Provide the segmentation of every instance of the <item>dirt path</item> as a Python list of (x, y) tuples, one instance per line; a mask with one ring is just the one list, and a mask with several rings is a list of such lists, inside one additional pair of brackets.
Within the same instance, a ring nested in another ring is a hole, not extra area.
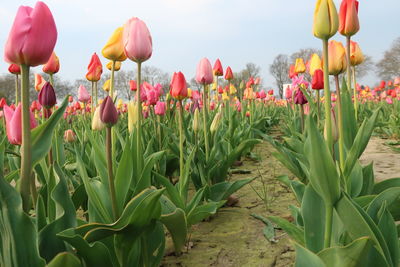
[[(260, 156), (261, 162), (246, 159), (239, 169), (250, 170), (252, 174), (234, 174), (230, 179), (235, 180), (259, 176), (252, 183), (253, 188), (262, 193), (263, 185), (262, 180), (268, 185), (269, 198), (274, 197), (267, 209), (265, 204), (248, 184), (236, 193), (240, 200), (236, 207), (229, 207), (220, 209), (217, 215), (208, 222), (203, 222), (193, 227), (191, 238), (194, 247), (179, 257), (171, 255), (164, 258), (162, 266), (182, 266), (187, 267), (214, 266), (228, 267), (247, 266), (251, 267), (278, 266), (292, 266), (294, 259), (294, 253), (289, 237), (282, 231), (276, 231), (277, 243), (270, 243), (263, 235), (264, 224), (250, 215), (254, 213), (263, 216), (274, 215), (284, 217), (289, 217), (290, 213), (287, 207), (291, 204), (296, 204), (292, 193), (280, 184), (274, 177), (275, 175), (288, 174), (287, 170), (271, 156), (273, 149), (266, 141), (255, 147), (254, 152)], [(169, 241), (167, 251), (173, 249)]]
[(374, 168), (375, 178), (378, 181), (384, 180), (389, 178), (400, 177), (400, 153), (396, 153), (389, 147), (385, 144), (388, 140), (382, 139), (378, 137), (372, 137), (367, 147), (362, 156), (360, 162), (364, 165), (368, 164), (373, 161)]

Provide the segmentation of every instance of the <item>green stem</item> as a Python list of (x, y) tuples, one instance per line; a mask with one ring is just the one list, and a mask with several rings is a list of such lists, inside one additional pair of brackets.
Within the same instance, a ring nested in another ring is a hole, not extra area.
[(15, 77), (15, 104), (17, 107), (19, 100), (18, 96), (19, 92), (19, 87), (18, 85), (19, 81), (18, 74), (16, 74)]
[(93, 109), (94, 105), (94, 83), (92, 80), (91, 85), (91, 110), (92, 118), (94, 113), (94, 107)]
[(358, 98), (356, 86), (356, 71), (355, 66), (353, 66), (352, 71), (354, 86), (353, 92), (354, 102), (355, 116), (357, 122), (358, 119)]
[(316, 93), (317, 95), (317, 124), (319, 127), (320, 117), (320, 92), (318, 89)]
[(300, 105), (300, 112), (301, 124), (301, 128), (303, 134), (304, 132), (304, 109), (303, 105)]
[(95, 93), (94, 107), (96, 108), (98, 104), (98, 82), (94, 82), (94, 95)]
[(327, 134), (327, 145), (330, 150), (331, 155), (332, 153), (332, 147), (333, 143), (332, 132), (332, 121), (330, 111), (331, 113), (331, 96), (329, 82), (329, 68), (328, 47), (328, 40), (326, 39), (327, 40), (323, 40), (323, 44), (324, 72), (324, 88), (325, 102), (324, 100), (325, 108), (325, 125)]
[(204, 134), (205, 146), (206, 162), (208, 162), (209, 154), (209, 146), (208, 133), (208, 129), (207, 124), (208, 120), (207, 99), (207, 85), (204, 84), (203, 97), (203, 130)]
[[(180, 182), (181, 186), (184, 186), (183, 176), (184, 174), (184, 153), (183, 149), (184, 149), (183, 145), (184, 141), (183, 124), (183, 112), (182, 101), (180, 101), (179, 112), (179, 132), (180, 136), (179, 136), (180, 160)], [(181, 194), (183, 193), (181, 189)]]
[(334, 75), (335, 79), (337, 98), (337, 104), (338, 110), (337, 108), (338, 118), (339, 138), (339, 159), (340, 167), (343, 172), (344, 169), (344, 162), (345, 164), (344, 155), (344, 132), (343, 117), (342, 108), (341, 93), (340, 88), (338, 75)]
[(141, 139), (142, 131), (141, 127), (142, 121), (142, 109), (140, 92), (141, 90), (140, 86), (141, 84), (141, 62), (137, 62), (137, 89), (136, 93), (137, 99), (137, 114), (138, 118), (136, 126), (137, 128), (136, 140), (137, 158), (137, 167), (138, 175), (140, 175), (142, 171), (142, 162), (143, 156), (142, 152)]
[(330, 246), (331, 240), (332, 226), (333, 212), (333, 208), (331, 204), (325, 204), (325, 229), (324, 244), (324, 248), (329, 248)]
[(107, 127), (106, 130), (106, 155), (107, 159), (108, 175), (109, 188), (112, 204), (112, 208), (114, 220), (117, 220), (119, 215), (117, 202), (116, 197), (115, 187), (113, 173), (113, 163), (112, 152), (111, 127)]
[(50, 74), (49, 77), (50, 84), (54, 87), (54, 83), (53, 74)]
[(116, 61), (113, 60), (112, 63), (111, 71), (110, 84), (110, 90), (109, 94), (114, 101), (114, 77), (115, 67)]
[(31, 143), (31, 137), (29, 105), (29, 66), (23, 64), (21, 67), (22, 82), (21, 89), (22, 116), (22, 135), (21, 158), (21, 163), (20, 186), (20, 191), (23, 203), (23, 208), (26, 213), (28, 213), (31, 207), (30, 202), (30, 185), (32, 166)]
[(350, 36), (347, 36), (346, 39), (346, 48), (347, 52), (346, 54), (347, 62), (347, 90), (351, 90), (351, 69), (350, 52), (350, 42), (351, 44)]

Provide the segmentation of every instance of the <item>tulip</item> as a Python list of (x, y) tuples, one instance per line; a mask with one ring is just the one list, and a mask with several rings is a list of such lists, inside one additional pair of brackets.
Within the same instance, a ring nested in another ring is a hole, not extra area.
[(329, 74), (334, 76), (344, 72), (347, 68), (346, 53), (342, 43), (333, 40), (329, 42), (328, 50), (329, 56)]
[(127, 58), (124, 51), (123, 34), (124, 27), (118, 27), (113, 33), (106, 44), (103, 48), (102, 51), (102, 55), (106, 58), (112, 61), (123, 61)]
[(56, 97), (54, 89), (52, 85), (48, 82), (46, 82), (42, 89), (42, 91), (41, 89), (38, 96), (38, 100), (41, 105), (47, 109), (49, 109), (53, 107), (56, 103)]
[(136, 111), (136, 102), (129, 102), (128, 105), (128, 129), (129, 133), (133, 133), (132, 132), (137, 122), (138, 118)]
[(317, 90), (325, 89), (324, 88), (324, 75), (322, 70), (321, 69), (316, 69), (312, 78), (312, 89)]
[(7, 105), (5, 98), (4, 97), (0, 99), (0, 109), (3, 109), (4, 106)]
[(230, 84), (229, 90), (229, 94), (232, 95), (236, 94), (237, 91), (234, 85), (232, 84)]
[[(117, 61), (114, 64), (114, 71), (119, 71), (121, 67), (122, 63), (123, 62)], [(109, 61), (106, 65), (107, 69), (111, 71), (112, 69), (113, 61)]]
[(289, 70), (289, 78), (292, 79), (297, 76), (296, 70), (295, 69), (295, 65), (290, 65)]
[(76, 138), (76, 134), (72, 131), (74, 130), (69, 129), (64, 132), (64, 138), (65, 142), (70, 143), (71, 143), (75, 142)]
[(157, 101), (156, 105), (154, 107), (155, 114), (160, 116), (164, 116), (166, 112), (166, 104), (165, 102)]
[(144, 62), (150, 58), (152, 54), (152, 38), (148, 29), (145, 23), (139, 19), (134, 17), (128, 20), (124, 26), (123, 33), (123, 44), (125, 55), (130, 59), (138, 63)]
[(100, 60), (96, 53), (94, 53), (91, 58), (90, 62), (88, 66), (88, 71), (86, 75), (86, 79), (89, 81), (94, 82), (96, 82), (100, 80), (102, 72), (102, 65)]
[(319, 69), (322, 69), (322, 65), (320, 57), (316, 54), (315, 53), (311, 56), (310, 63), (309, 72), (311, 76), (314, 76), (315, 71)]
[(259, 85), (261, 83), (261, 79), (258, 77), (257, 77), (254, 82), (255, 85)]
[(294, 103), (296, 104), (303, 105), (307, 103), (308, 103), (307, 99), (304, 95), (302, 91), (299, 89), (297, 89), (295, 93), (294, 99)]
[(230, 66), (228, 66), (225, 73), (225, 78), (224, 76), (225, 80), (231, 81), (229, 80), (232, 80), (234, 78), (232, 70)]
[(84, 87), (86, 86), (80, 85), (78, 91), (78, 100), (81, 102), (86, 103), (90, 100), (90, 96), (86, 88)]
[(34, 87), (37, 92), (38, 92), (42, 89), (46, 82), (46, 80), (39, 74), (35, 74), (35, 83)]
[(298, 58), (296, 59), (295, 68), (295, 72), (298, 73), (304, 73), (306, 71), (306, 67), (302, 58)]
[(200, 117), (199, 110), (197, 107), (194, 112), (194, 115), (192, 128), (195, 133), (197, 133), (199, 129), (199, 124), (200, 122), (199, 115)]
[(394, 80), (394, 85), (396, 86), (400, 86), (400, 77), (396, 77)]
[(18, 9), (17, 14), (6, 42), (4, 55), (5, 59), (8, 63), (13, 63), (18, 65), (37, 66), (46, 63), (50, 57), (56, 44), (57, 36), (57, 29), (52, 15), (47, 5), (40, 1), (36, 3), (34, 8), (26, 6), (22, 6)]
[[(23, 140), (22, 139), (22, 121), (21, 123), (22, 115), (22, 109), (21, 104), (18, 104), (17, 109), (16, 107), (15, 112), (13, 109), (6, 105), (3, 107), (5, 119), (6, 119), (6, 132), (8, 140), (11, 144), (16, 145), (21, 145)], [(35, 119), (33, 114), (30, 112), (29, 114), (30, 118), (29, 125), (31, 130), (37, 126), (37, 123)]]
[(100, 107), (97, 107), (93, 115), (92, 122), (92, 130), (100, 131), (104, 129), (105, 127), (105, 125), (101, 119), (101, 114)]
[(100, 107), (100, 118), (103, 123), (108, 127), (111, 127), (117, 123), (118, 119), (118, 113), (116, 108), (111, 97), (109, 96), (107, 96), (103, 101)]
[(136, 91), (137, 89), (137, 84), (135, 80), (130, 80), (129, 82), (130, 90), (132, 91)]
[(250, 77), (246, 84), (246, 88), (251, 88), (255, 83), (253, 77)]
[(211, 133), (215, 133), (217, 130), (219, 126), (222, 116), (222, 112), (220, 110), (215, 116), (212, 122), (210, 127), (210, 131)]
[(56, 52), (53, 52), (50, 57), (46, 64), (44, 65), (42, 69), (43, 71), (44, 72), (51, 75), (56, 73), (59, 71), (60, 67), (59, 59), (55, 53)]
[(170, 84), (170, 95), (174, 98), (178, 100), (181, 100), (187, 97), (187, 86), (185, 78), (182, 72), (177, 72), (179, 73), (174, 73)]
[(70, 103), (74, 102), (72, 101), (74, 100), (72, 95), (71, 94), (68, 98), (68, 102)]
[(223, 76), (223, 68), (220, 60), (218, 58), (215, 63), (213, 68), (213, 72), (215, 76)]
[(336, 8), (334, 2), (331, 0), (317, 0), (316, 6), (314, 12), (313, 32), (314, 36), (320, 39), (327, 40), (334, 35), (335, 35), (338, 29), (338, 17)]
[(111, 81), (109, 78), (108, 81), (107, 79), (103, 85), (103, 87), (102, 87), (104, 91), (109, 92), (110, 90), (110, 81)]
[(207, 58), (203, 58), (199, 63), (197, 66), (196, 74), (196, 78), (195, 76), (197, 82), (204, 85), (207, 84), (211, 84), (213, 81), (213, 71), (211, 65), (211, 64)]
[(274, 90), (272, 89), (268, 91), (268, 93), (271, 97), (274, 93)]
[(363, 61), (364, 63), (364, 56), (357, 42), (351, 41), (350, 56), (350, 60), (351, 66), (355, 66), (361, 64)]
[(19, 65), (15, 64), (10, 64), (8, 70), (11, 74), (13, 74), (17, 75), (21, 74), (21, 70)]
[(150, 86), (148, 89), (142, 91), (144, 91), (146, 95), (147, 105), (152, 105), (152, 106), (156, 105), (157, 102), (159, 97), (159, 91), (157, 90), (149, 84), (147, 84)]
[(265, 99), (267, 95), (266, 94), (264, 90), (263, 90), (259, 92), (259, 98), (261, 99)]
[(358, 1), (354, 0), (343, 0), (340, 7), (339, 16), (339, 31), (342, 35), (347, 36), (351, 36), (355, 34), (359, 31), (360, 25), (359, 27), (358, 10)]

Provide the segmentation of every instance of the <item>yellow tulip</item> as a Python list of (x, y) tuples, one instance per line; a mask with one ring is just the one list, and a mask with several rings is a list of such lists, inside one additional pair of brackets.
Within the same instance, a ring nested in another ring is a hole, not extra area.
[(112, 61), (123, 61), (127, 58), (124, 51), (123, 38), (123, 27), (118, 27), (114, 32), (102, 50), (102, 53), (104, 57)]
[(110, 81), (111, 81), (109, 78), (108, 81), (107, 79), (103, 85), (103, 87), (102, 87), (104, 91), (109, 92), (110, 88)]
[(321, 69), (322, 71), (322, 65), (320, 57), (316, 54), (315, 53), (311, 56), (310, 63), (310, 67), (309, 72), (311, 76), (314, 76), (314, 74), (317, 69)]
[(296, 59), (295, 68), (295, 72), (298, 73), (304, 73), (306, 71), (306, 67), (302, 58), (298, 58)]
[(222, 100), (225, 100), (223, 101), (228, 100), (229, 100), (229, 97), (227, 93), (225, 92), (223, 92), (222, 96)]
[(123, 103), (122, 99), (119, 99), (117, 103), (117, 109), (122, 109), (123, 105)]
[[(114, 71), (119, 71), (121, 67), (122, 63), (121, 61), (115, 61)], [(107, 69), (109, 69), (111, 72), (112, 68), (112, 65), (113, 61), (109, 61), (106, 65)]]
[(214, 83), (212, 83), (212, 88), (211, 89), (215, 91), (217, 89), (217, 85), (214, 81)]
[(105, 128), (105, 124), (101, 121), (100, 114), (100, 107), (97, 107), (94, 113), (92, 120), (92, 130), (96, 130), (99, 131), (104, 129)]
[(333, 40), (331, 41), (330, 41), (328, 46), (329, 62), (329, 74), (332, 75), (339, 75), (339, 74), (344, 72), (347, 68), (346, 52), (344, 47), (342, 43)]
[(233, 95), (237, 93), (237, 91), (236, 87), (232, 84), (231, 84), (229, 89), (231, 89), (229, 91), (230, 95)]
[(128, 129), (129, 133), (132, 133), (133, 129), (134, 129), (136, 124), (138, 120), (137, 112), (136, 111), (136, 102), (129, 102), (127, 107), (128, 111)]
[(192, 95), (192, 91), (191, 88), (187, 88), (187, 96), (189, 99)]
[(331, 0), (317, 0), (316, 6), (314, 12), (313, 32), (314, 36), (320, 39), (327, 40), (331, 37), (336, 34), (339, 25), (338, 14), (334, 2)]
[(357, 42), (351, 41), (350, 55), (350, 62), (352, 66), (355, 66), (360, 64), (364, 62), (365, 59), (363, 54)]

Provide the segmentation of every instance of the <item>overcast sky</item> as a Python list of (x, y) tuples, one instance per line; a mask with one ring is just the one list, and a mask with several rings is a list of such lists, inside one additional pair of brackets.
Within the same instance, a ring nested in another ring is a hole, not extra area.
[[(58, 38), (55, 50), (60, 59), (61, 67), (59, 74), (62, 78), (69, 79), (84, 78), (91, 55), (96, 51), (100, 56), (102, 48), (116, 27), (121, 26), (131, 17), (138, 17), (145, 21), (153, 37), (153, 57), (143, 64), (156, 66), (168, 72), (183, 71), (188, 81), (194, 76), (197, 63), (203, 57), (208, 57), (213, 64), (216, 58), (220, 58), (224, 68), (230, 64), (234, 72), (240, 70), (249, 62), (253, 62), (262, 67), (262, 78), (266, 86), (275, 86), (274, 81), (267, 70), (278, 53), (290, 54), (302, 48), (309, 47), (321, 48), (321, 41), (313, 37), (312, 32), (313, 13), (316, 0), (140, 0), (47, 0), (45, 2), (51, 10), (57, 24)], [(398, 15), (400, 8), (400, 0), (360, 0), (359, 14), (361, 30), (353, 39), (359, 43), (364, 53), (370, 55), (375, 62), (381, 59), (384, 51), (390, 47), (394, 39), (400, 36), (400, 23)], [(3, 48), (19, 5), (34, 6), (36, 1), (2, 0), (0, 6), (0, 44)], [(362, 82), (372, 84), (378, 79), (372, 74)], [(0, 73), (6, 73), (8, 65), (2, 60), (0, 64)], [(123, 63), (123, 69), (133, 69), (134, 64), (128, 60)], [(344, 41), (343, 37), (338, 34), (333, 39)], [(334, 0), (338, 9), (340, 1)], [(108, 62), (101, 57), (102, 63)], [(39, 66), (35, 70), (40, 71)]]

